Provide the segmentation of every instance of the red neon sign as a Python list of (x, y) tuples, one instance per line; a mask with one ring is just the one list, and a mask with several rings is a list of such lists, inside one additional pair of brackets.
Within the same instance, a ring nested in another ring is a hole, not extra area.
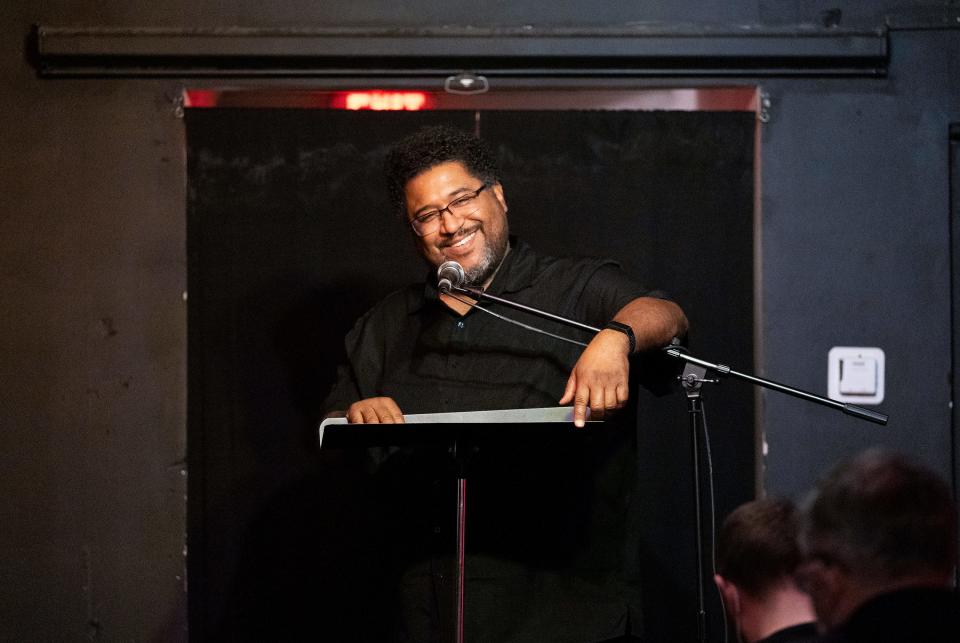
[(423, 92), (374, 91), (337, 92), (331, 96), (330, 107), (337, 109), (387, 111), (415, 111), (433, 108), (433, 98), (430, 94)]

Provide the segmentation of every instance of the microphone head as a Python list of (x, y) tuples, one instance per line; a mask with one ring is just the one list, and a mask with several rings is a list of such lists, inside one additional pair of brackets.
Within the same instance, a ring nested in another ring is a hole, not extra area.
[(437, 271), (438, 287), (442, 292), (447, 292), (452, 288), (461, 287), (464, 283), (466, 279), (464, 270), (458, 262), (450, 260), (444, 262), (439, 266)]

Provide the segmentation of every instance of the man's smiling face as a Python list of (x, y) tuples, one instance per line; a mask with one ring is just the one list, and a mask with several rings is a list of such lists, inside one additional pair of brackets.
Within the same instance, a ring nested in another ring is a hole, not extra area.
[[(419, 252), (434, 267), (448, 260), (458, 261), (464, 269), (469, 283), (481, 285), (493, 274), (506, 252), (508, 236), (507, 209), (501, 185), (497, 182), (476, 195), (476, 210), (462, 216), (448, 212), (440, 213), (439, 230), (416, 237)], [(427, 212), (439, 210), (464, 195), (475, 192), (483, 186), (483, 182), (469, 173), (461, 162), (451, 161), (431, 167), (408, 181), (404, 189), (408, 221)]]

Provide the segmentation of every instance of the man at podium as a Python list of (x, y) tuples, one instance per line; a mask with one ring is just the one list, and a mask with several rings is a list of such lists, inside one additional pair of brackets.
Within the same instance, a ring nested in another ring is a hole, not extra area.
[[(346, 337), (347, 359), (324, 405), (355, 423), (402, 423), (404, 414), (574, 405), (574, 425), (583, 428), (586, 418), (607, 420), (546, 444), (506, 444), (479, 452), (471, 468), (471, 514), (468, 532), (466, 639), (473, 641), (564, 641), (589, 643), (639, 635), (642, 623), (634, 553), (626, 541), (629, 501), (635, 478), (633, 421), (617, 422), (629, 402), (631, 354), (654, 351), (687, 332), (687, 321), (680, 307), (638, 284), (610, 260), (547, 257), (509, 234), (506, 199), (495, 160), (477, 137), (452, 128), (431, 126), (399, 142), (388, 155), (386, 170), (391, 199), (430, 270), (427, 281), (392, 293), (363, 315)], [(445, 454), (422, 449), (394, 449), (380, 453), (378, 475), (382, 480), (385, 534), (396, 570), (399, 639), (415, 641), (447, 640), (451, 620), (449, 551), (452, 541), (450, 466)], [(467, 283), (482, 291), (601, 329), (596, 335), (493, 303), (482, 306), (548, 334), (530, 331), (475, 309), (473, 298), (438, 290), (433, 274), (439, 265), (452, 259), (462, 266)]]

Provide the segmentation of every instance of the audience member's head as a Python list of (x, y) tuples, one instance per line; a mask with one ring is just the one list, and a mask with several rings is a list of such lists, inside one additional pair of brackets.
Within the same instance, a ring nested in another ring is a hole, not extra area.
[(934, 473), (897, 454), (871, 449), (832, 470), (816, 487), (804, 505), (801, 518), (800, 540), (804, 555), (802, 576), (805, 587), (811, 595), (821, 626), (827, 630), (845, 622), (853, 612), (867, 601), (881, 594), (909, 588), (950, 586), (957, 557), (957, 526), (955, 510), (949, 486)]
[(726, 518), (718, 535), (716, 554), (716, 583), (723, 597), (725, 607), (743, 638), (750, 642), (761, 640), (784, 628), (813, 621), (814, 615), (809, 598), (795, 584), (794, 574), (802, 559), (797, 541), (798, 515), (792, 503), (784, 499), (761, 499), (741, 505)]

